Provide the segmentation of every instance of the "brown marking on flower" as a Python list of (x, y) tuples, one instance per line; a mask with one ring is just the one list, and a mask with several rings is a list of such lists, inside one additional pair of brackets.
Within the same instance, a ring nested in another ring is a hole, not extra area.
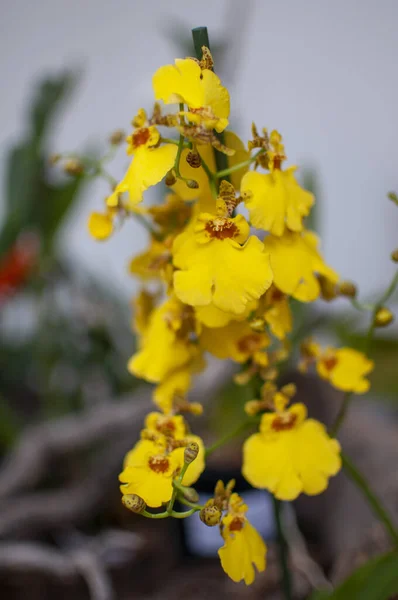
[(271, 291), (271, 302), (276, 302), (280, 301), (284, 298), (285, 294), (277, 288), (276, 287), (272, 287), (274, 288)]
[(147, 143), (150, 137), (150, 133), (149, 129), (145, 127), (141, 127), (134, 132), (131, 137), (132, 139), (132, 144), (134, 148), (136, 148)]
[(176, 311), (171, 311), (164, 316), (168, 328), (173, 331), (178, 339), (183, 340), (188, 339), (191, 334), (195, 332), (195, 315), (193, 307), (187, 305), (183, 305)]
[(166, 419), (168, 420), (160, 420), (162, 421), (156, 423), (156, 430), (165, 435), (171, 435), (174, 433), (175, 429), (175, 423), (170, 419)]
[(232, 531), (241, 531), (244, 525), (244, 521), (243, 519), (239, 517), (235, 517), (231, 522), (229, 526), (229, 530)]
[(254, 332), (239, 339), (237, 343), (237, 347), (240, 352), (246, 354), (251, 354), (255, 352), (261, 348), (262, 344), (262, 336)]
[(278, 432), (293, 429), (296, 423), (297, 419), (297, 415), (290, 413), (283, 413), (279, 415), (276, 415), (273, 421), (271, 426), (273, 430)]
[(153, 456), (149, 458), (148, 463), (149, 468), (156, 473), (166, 473), (169, 468), (169, 461), (166, 456), (156, 455), (158, 456)]
[(326, 370), (330, 372), (331, 371), (332, 371), (337, 364), (338, 360), (337, 357), (333, 356), (329, 356), (322, 359), (322, 362)]
[(239, 236), (239, 229), (235, 223), (230, 219), (221, 217), (211, 220), (207, 221), (205, 226), (205, 230), (211, 238), (215, 238), (220, 240), (229, 239)]
[(166, 251), (154, 257), (153, 257), (148, 266), (148, 269), (152, 271), (158, 271), (160, 270), (167, 265), (170, 260), (171, 256), (171, 252), (167, 251)]

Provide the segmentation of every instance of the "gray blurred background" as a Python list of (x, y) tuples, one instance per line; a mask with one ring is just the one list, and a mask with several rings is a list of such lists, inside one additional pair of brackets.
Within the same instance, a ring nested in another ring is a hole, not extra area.
[[(135, 441), (150, 404), (151, 389), (128, 374), (126, 364), (134, 349), (129, 299), (139, 285), (127, 272), (128, 259), (147, 245), (147, 233), (132, 221), (103, 245), (89, 238), (86, 223), (91, 210), (101, 210), (109, 188), (103, 181), (67, 177), (47, 160), (52, 152), (78, 151), (88, 155), (106, 153), (109, 132), (128, 127), (138, 108), (153, 106), (152, 75), (158, 67), (193, 53), (190, 28), (207, 24), (217, 72), (232, 94), (230, 126), (247, 141), (252, 121), (283, 133), (289, 164), (300, 165), (302, 177), (318, 197), (315, 224), (322, 237), (324, 256), (343, 278), (358, 282), (362, 300), (374, 291), (379, 298), (397, 268), (388, 257), (398, 245), (398, 209), (385, 195), (398, 187), (396, 143), (398, 136), (397, 102), (398, 4), (395, 0), (275, 1), (254, 0), (148, 1), (47, 0), (2, 2), (0, 16), (0, 75), (2, 83), (0, 132), (0, 598), (15, 600), (89, 599), (94, 600), (238, 598), (280, 600), (280, 575), (272, 532), (269, 536), (269, 568), (253, 587), (233, 586), (223, 574), (215, 557), (188, 556), (189, 544), (204, 547), (204, 539), (175, 521), (160, 524), (132, 515), (121, 506), (117, 480), (124, 454)], [(391, 547), (362, 497), (341, 472), (322, 496), (300, 498), (287, 521), (296, 600), (303, 600), (313, 590), (342, 580), (359, 564)], [(378, 330), (371, 352), (376, 364), (370, 398), (357, 398), (340, 437), (345, 450), (367, 477), (397, 519), (398, 329)], [(231, 384), (232, 371), (212, 361), (195, 386), (192, 399), (208, 403), (196, 430), (210, 443), (240, 424), (249, 389)], [(320, 339), (363, 349), (370, 314), (359, 316), (344, 298), (332, 304), (295, 305), (294, 345), (313, 331)], [(295, 358), (281, 374), (285, 381), (297, 380), (300, 400), (307, 403), (310, 415), (331, 426), (341, 401), (341, 394), (313, 376), (304, 377), (294, 372)], [(209, 495), (218, 477), (240, 477), (241, 438), (213, 454), (197, 490)], [(116, 179), (122, 176), (129, 159), (120, 151), (111, 170)], [(265, 494), (259, 493), (264, 506), (263, 525), (272, 527), (265, 506)], [(150, 202), (162, 193), (151, 189), (144, 199)], [(79, 73), (75, 86), (63, 72)]]
[[(40, 0), (36, 2), (18, 0), (8, 3), (3, 0), (0, 23), (0, 71), (3, 84), (0, 119), (1, 153), (21, 133), (30, 86), (42, 73), (57, 72), (63, 67), (81, 68), (81, 81), (66, 110), (52, 130), (53, 151), (77, 149), (88, 143), (101, 141), (116, 127), (128, 128), (131, 118), (140, 106), (150, 107), (152, 100), (151, 76), (158, 67), (183, 54), (181, 43), (189, 39), (191, 26), (207, 25), (214, 44), (223, 44), (221, 76), (232, 92), (231, 124), (244, 139), (248, 138), (252, 119), (259, 125), (280, 129), (285, 139), (289, 163), (316, 169), (322, 200), (320, 226), (326, 258), (344, 278), (355, 278), (365, 294), (385, 284), (394, 269), (385, 258), (397, 243), (397, 217), (393, 204), (385, 200), (386, 191), (398, 188), (396, 141), (398, 137), (397, 101), (398, 5), (395, 0), (338, 0), (330, 3), (313, 0), (269, 2), (265, 0), (213, 0), (164, 2), (160, 0), (120, 0), (116, 2), (91, 0)], [(125, 292), (130, 293), (135, 287), (125, 270), (128, 257), (145, 244), (145, 234), (136, 226), (130, 225), (107, 244), (97, 244), (87, 236), (86, 218), (90, 210), (100, 207), (108, 188), (99, 182), (85, 189), (85, 200), (74, 213), (64, 231), (63, 244), (70, 256)], [(126, 161), (121, 157), (117, 176), (121, 175)], [(0, 180), (3, 174), (2, 154), (0, 160)]]

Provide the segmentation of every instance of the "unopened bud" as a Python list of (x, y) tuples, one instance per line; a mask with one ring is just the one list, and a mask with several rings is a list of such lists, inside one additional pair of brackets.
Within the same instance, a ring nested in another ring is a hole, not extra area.
[(222, 514), (219, 508), (213, 505), (214, 506), (206, 506), (200, 511), (199, 516), (201, 520), (206, 526), (211, 527), (215, 526), (219, 524), (221, 520)]
[(217, 497), (224, 496), (225, 492), (225, 486), (222, 480), (218, 480), (215, 487), (214, 492), (215, 497)]
[(51, 155), (50, 155), (48, 160), (51, 165), (55, 165), (56, 164), (60, 161), (61, 157), (61, 154), (56, 153)]
[(335, 283), (323, 275), (319, 275), (318, 278), (321, 290), (321, 296), (324, 300), (329, 302), (333, 300), (337, 297), (338, 293), (338, 289)]
[(202, 162), (199, 153), (193, 151), (189, 151), (186, 157), (186, 160), (189, 165), (193, 168), (198, 168), (201, 166)]
[(183, 494), (184, 498), (190, 502), (195, 503), (199, 502), (199, 495), (195, 489), (193, 488), (185, 488), (183, 492)]
[(119, 145), (124, 141), (125, 137), (125, 133), (123, 130), (119, 129), (112, 132), (109, 138), (110, 145), (111, 144), (115, 146)]
[(260, 411), (262, 407), (262, 403), (260, 401), (256, 400), (252, 400), (245, 403), (244, 408), (245, 411), (248, 416), (254, 416)]
[(247, 384), (251, 379), (253, 375), (253, 372), (249, 369), (246, 370), (241, 372), (234, 375), (233, 378), (234, 382), (238, 385), (242, 386)]
[(203, 405), (197, 402), (194, 402), (189, 404), (189, 412), (194, 415), (197, 416), (199, 416), (203, 414)]
[(260, 374), (261, 378), (265, 381), (273, 381), (277, 378), (279, 374), (278, 369), (274, 366), (272, 366), (265, 369), (260, 369)]
[(394, 315), (389, 309), (385, 307), (381, 307), (377, 312), (375, 316), (374, 323), (376, 327), (384, 327), (389, 325), (394, 319)]
[(144, 500), (139, 496), (135, 494), (128, 494), (122, 496), (122, 502), (125, 507), (132, 512), (138, 514), (142, 512), (146, 509), (146, 504)]
[(348, 297), (355, 298), (357, 291), (355, 284), (349, 281), (344, 281), (339, 284), (338, 288), (339, 292), (340, 295)]
[(190, 464), (192, 462), (197, 458), (199, 451), (199, 446), (197, 442), (190, 442), (186, 447), (184, 453), (184, 461), (186, 464)]
[(280, 391), (286, 396), (289, 398), (291, 398), (295, 395), (297, 391), (297, 387), (296, 384), (292, 383), (290, 383), (283, 386)]
[(175, 175), (173, 171), (172, 170), (168, 172), (165, 179), (165, 184), (170, 187), (174, 185), (176, 182), (177, 181)]
[(186, 180), (186, 184), (188, 188), (193, 189), (198, 189), (199, 187), (199, 185), (197, 181), (190, 179), (192, 180)]
[(69, 159), (64, 163), (63, 168), (64, 170), (68, 175), (75, 176), (81, 175), (84, 171), (84, 167), (81, 161), (77, 159)]
[(398, 262), (398, 248), (396, 249), (391, 253), (391, 257), (392, 261), (397, 262)]

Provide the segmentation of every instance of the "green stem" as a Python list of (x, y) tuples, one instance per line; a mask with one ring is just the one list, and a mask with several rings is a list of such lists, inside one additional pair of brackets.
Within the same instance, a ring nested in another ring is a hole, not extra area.
[[(207, 27), (199, 27), (192, 29), (193, 42), (196, 55), (197, 59), (200, 60), (202, 59), (202, 47), (205, 46), (210, 50), (210, 45)], [(214, 154), (216, 165), (217, 171), (225, 171), (228, 167), (228, 158), (224, 153), (214, 150)], [(223, 133), (217, 133), (216, 135), (221, 143), (224, 144), (224, 137)]]
[[(374, 513), (384, 525), (394, 544), (398, 549), (398, 532), (388, 514), (380, 501), (373, 492), (365, 478), (357, 469), (346, 455), (342, 453), (342, 461), (347, 474), (362, 493), (368, 502)], [(390, 297), (394, 292), (398, 284), (398, 271), (396, 272), (389, 286), (376, 304), (372, 307), (371, 318), (365, 341), (364, 349), (365, 353), (369, 352), (373, 341), (376, 325), (376, 316), (378, 311)], [(333, 437), (337, 435), (346, 417), (353, 396), (353, 392), (346, 392), (344, 396), (342, 404), (330, 432)]]
[(147, 518), (154, 519), (163, 519), (169, 517), (170, 515), (169, 513), (165, 511), (161, 513), (151, 513), (146, 510), (144, 510), (139, 514)]
[[(178, 490), (174, 485), (173, 488), (172, 496), (166, 509), (168, 514), (172, 514), (174, 504), (177, 496)], [(189, 465), (189, 463), (184, 463), (182, 468), (177, 481), (180, 485), (182, 481), (187, 469)]]
[[(180, 162), (182, 151), (184, 147), (185, 139), (183, 134), (181, 133), (179, 137), (178, 147), (177, 154), (176, 156), (174, 169), (175, 169), (176, 176), (181, 179), (185, 178), (181, 177), (180, 170)], [(184, 104), (180, 103), (179, 108), (180, 112), (184, 110)], [(180, 124), (184, 125), (184, 118), (180, 116)]]
[(397, 271), (394, 276), (389, 287), (387, 289), (385, 293), (379, 302), (380, 305), (384, 304), (391, 296), (394, 292), (396, 288), (398, 285), (398, 271)]
[(273, 496), (273, 503), (274, 513), (277, 531), (279, 550), (279, 557), (282, 573), (282, 581), (285, 599), (286, 600), (292, 600), (293, 597), (292, 592), (292, 588), (289, 568), (288, 563), (288, 548), (283, 530), (282, 517), (282, 502)]
[(352, 392), (345, 392), (341, 406), (334, 422), (330, 431), (330, 435), (335, 438), (345, 419), (347, 412), (349, 408), (352, 397)]
[(388, 514), (378, 498), (375, 495), (364, 477), (357, 469), (346, 455), (343, 452), (341, 455), (344, 468), (350, 477), (366, 498), (374, 513), (384, 525), (390, 536), (396, 548), (398, 548), (398, 533), (393, 524)]
[(198, 511), (194, 508), (193, 508), (190, 510), (182, 512), (172, 511), (171, 515), (173, 518), (182, 519), (186, 518)]
[(369, 352), (373, 339), (376, 326), (376, 317), (377, 313), (383, 306), (391, 296), (394, 292), (398, 284), (398, 270), (392, 279), (392, 280), (385, 292), (373, 308), (371, 316), (371, 321), (366, 338), (365, 343), (365, 353)]
[(177, 498), (179, 502), (196, 510), (202, 510), (203, 506), (196, 504), (193, 502), (191, 502), (184, 497), (184, 493), (187, 488), (180, 483), (176, 480), (173, 480), (173, 485), (177, 490), (179, 494)]
[[(173, 144), (178, 146), (180, 143), (180, 139), (178, 140), (170, 138), (161, 137), (161, 140), (160, 140), (162, 143)], [(188, 147), (188, 142), (184, 142), (183, 146), (186, 147)]]
[(193, 28), (192, 30), (193, 42), (196, 56), (200, 61), (202, 57), (202, 47), (205, 46), (210, 50), (210, 46), (207, 27), (201, 27)]
[(357, 300), (354, 298), (352, 298), (351, 301), (352, 306), (358, 310), (361, 311), (373, 311), (374, 307), (374, 305), (372, 304), (362, 303)]
[(145, 517), (151, 519), (164, 519), (170, 517), (181, 519), (187, 518), (199, 510), (200, 509), (193, 508), (183, 512), (179, 512), (172, 510), (170, 512), (167, 510), (163, 512), (159, 513), (151, 513), (146, 510), (142, 511), (140, 514)]
[(211, 191), (212, 194), (215, 199), (218, 197), (218, 194), (216, 181), (214, 173), (212, 172), (207, 164), (203, 159), (201, 156), (201, 164), (208, 178)]
[(218, 179), (222, 178), (247, 166), (248, 166), (257, 160), (258, 156), (264, 153), (266, 151), (262, 149), (249, 159), (240, 163), (234, 165), (226, 169), (219, 171), (217, 171), (214, 175), (215, 178)]
[[(376, 317), (377, 313), (384, 304), (391, 296), (394, 292), (398, 284), (398, 270), (394, 276), (389, 286), (376, 304), (372, 306), (371, 318), (369, 327), (367, 331), (364, 346), (364, 353), (369, 354), (373, 340), (376, 327)], [(353, 398), (353, 392), (347, 392), (344, 396), (343, 401), (334, 423), (331, 428), (331, 435), (335, 437), (343, 424)], [(361, 306), (359, 302), (355, 303)]]
[(211, 445), (210, 447), (206, 448), (205, 455), (207, 457), (220, 447), (232, 440), (237, 436), (245, 431), (249, 427), (258, 422), (258, 418), (253, 418), (242, 423), (234, 430), (228, 433), (224, 436)]
[(199, 511), (203, 509), (204, 507), (201, 505), (196, 504), (189, 501), (182, 497), (178, 497), (178, 501), (182, 504), (183, 504), (195, 510), (195, 511)]
[(153, 228), (149, 222), (140, 214), (138, 213), (133, 212), (129, 213), (129, 217), (130, 216), (137, 221), (140, 225), (144, 227), (152, 237), (158, 240), (162, 240), (162, 235), (154, 229)]

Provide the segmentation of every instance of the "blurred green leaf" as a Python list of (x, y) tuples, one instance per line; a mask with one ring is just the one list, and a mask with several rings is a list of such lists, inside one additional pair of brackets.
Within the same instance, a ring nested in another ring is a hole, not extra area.
[(398, 552), (392, 552), (373, 559), (359, 568), (333, 592), (317, 592), (310, 596), (310, 600), (387, 600), (394, 594), (398, 592)]
[(4, 224), (0, 233), (0, 254), (6, 252), (23, 230), (32, 229), (36, 230), (42, 239), (44, 250), (49, 253), (54, 241), (54, 237), (61, 222), (77, 197), (77, 192), (84, 179), (78, 178), (70, 182), (57, 185), (48, 185), (46, 178), (46, 158), (45, 153), (46, 135), (52, 123), (53, 117), (73, 87), (74, 79), (70, 73), (45, 80), (38, 85), (29, 113), (28, 129), (23, 141), (11, 149), (6, 163), (5, 212)]
[(313, 593), (308, 599), (309, 600), (330, 600), (331, 596), (329, 595), (333, 592), (319, 590)]
[(42, 235), (44, 250), (48, 253), (50, 251), (59, 228), (62, 225), (64, 218), (76, 199), (78, 191), (83, 181), (83, 177), (74, 177), (71, 181), (57, 187), (51, 186), (43, 182), (41, 188), (40, 200), (41, 204), (37, 211), (37, 221), (38, 227)]
[(56, 112), (60, 107), (61, 103), (65, 101), (75, 86), (76, 78), (72, 73), (67, 72), (56, 77), (49, 78), (43, 81), (38, 87), (35, 98), (30, 110), (29, 118), (31, 129), (31, 139), (43, 141), (52, 120)]
[(36, 191), (39, 186), (42, 168), (41, 161), (34, 144), (30, 142), (12, 149), (6, 162), (6, 186), (5, 191), (6, 195), (5, 200), (6, 211), (5, 220), (0, 236), (0, 254), (6, 251), (15, 240), (20, 232), (30, 223), (32, 211), (32, 201), (35, 197)]
[(12, 410), (8, 404), (2, 396), (0, 396), (0, 446), (7, 448), (11, 446), (14, 442), (17, 437), (18, 437), (20, 428), (13, 410)]
[(303, 188), (312, 193), (315, 197), (315, 202), (308, 217), (305, 220), (305, 224), (306, 228), (319, 233), (320, 227), (320, 213), (321, 197), (319, 179), (316, 171), (311, 168), (306, 168), (302, 170), (302, 176)]
[(397, 205), (398, 205), (398, 195), (394, 192), (389, 192), (388, 194), (388, 198), (392, 201)]

